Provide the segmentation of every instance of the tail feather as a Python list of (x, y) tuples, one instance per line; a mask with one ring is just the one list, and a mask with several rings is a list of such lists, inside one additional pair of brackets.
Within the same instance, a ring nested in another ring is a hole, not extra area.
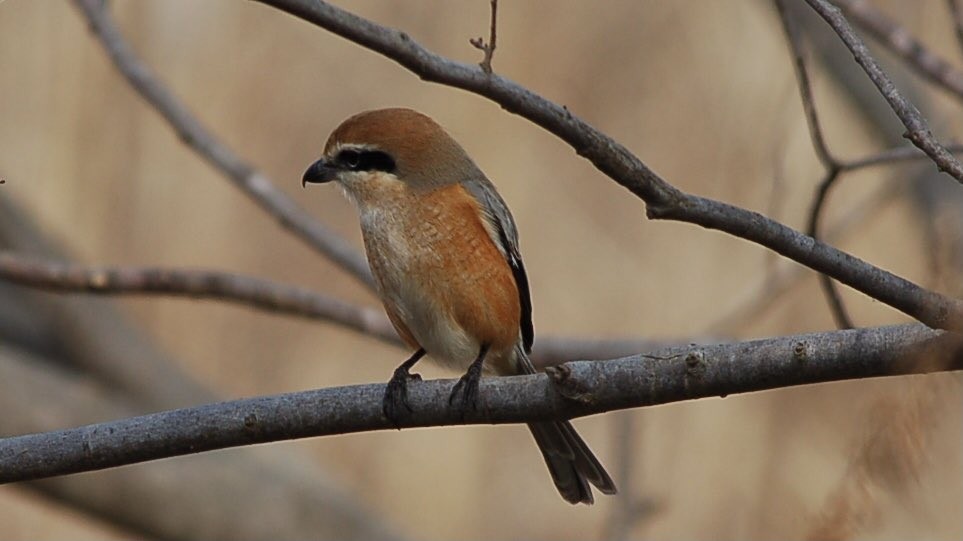
[(617, 490), (614, 482), (594, 455), (569, 422), (555, 422), (533, 423), (528, 425), (547, 465), (556, 488), (564, 499), (573, 504), (581, 503), (590, 504), (595, 503), (589, 483), (597, 487), (604, 494), (615, 494)]
[[(617, 489), (612, 479), (569, 421), (550, 422), (532, 423), (528, 425), (547, 465), (555, 485), (562, 497), (572, 504), (582, 503), (589, 504), (595, 503), (590, 484), (595, 486), (604, 494), (617, 494)], [(527, 355), (521, 347), (516, 347), (517, 367), (521, 373), (532, 374), (536, 372), (533, 365)]]

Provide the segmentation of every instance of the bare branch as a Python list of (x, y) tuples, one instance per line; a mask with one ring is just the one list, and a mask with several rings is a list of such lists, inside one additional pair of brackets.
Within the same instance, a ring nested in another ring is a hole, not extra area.
[[(607, 411), (806, 384), (860, 378), (963, 369), (963, 339), (955, 334), (930, 330), (917, 324), (775, 338), (734, 344), (677, 348), (612, 361), (576, 361), (550, 369), (547, 375), (485, 378), (480, 385), (477, 410), (460, 411), (447, 405), (452, 380), (418, 381), (409, 385), (409, 398), (414, 412), (399, 423), (404, 427), (533, 422), (578, 417)], [(381, 411), (385, 385), (368, 384), (270, 396), (175, 410), (59, 431), (0, 439), (0, 484), (94, 470), (241, 445), (394, 428)]]
[(307, 289), (237, 274), (216, 271), (147, 267), (87, 267), (66, 263), (55, 263), (0, 251), (0, 279), (26, 286), (62, 292), (80, 292), (115, 295), (122, 294), (156, 294), (213, 299), (246, 305), (258, 309), (332, 322), (393, 344), (399, 343), (396, 333), (381, 310), (353, 305)]
[(371, 289), (373, 282), (366, 261), (356, 249), (313, 218), (282, 192), (262, 173), (253, 168), (222, 143), (156, 78), (148, 67), (138, 58), (112, 21), (104, 3), (98, 0), (73, 0), (118, 70), (149, 105), (163, 117), (184, 143), (205, 159), (262, 209), (277, 220), (281, 226), (293, 233)]
[(598, 169), (645, 201), (649, 218), (679, 220), (726, 232), (765, 246), (787, 257), (834, 278), (935, 328), (963, 329), (963, 302), (928, 290), (805, 235), (758, 213), (680, 191), (657, 175), (626, 148), (575, 116), (568, 110), (497, 74), (486, 74), (469, 65), (453, 61), (428, 51), (403, 32), (381, 26), (319, 0), (256, 0), (292, 14), (393, 59), (426, 80), (464, 89), (489, 98), (509, 111), (520, 115), (554, 134), (572, 146), (578, 154), (592, 162)]
[(497, 10), (498, 0), (490, 0), (491, 9), (490, 26), (490, 35), (487, 44), (481, 37), (475, 38), (469, 40), (470, 44), (476, 48), (484, 52), (483, 60), (479, 64), (483, 71), (488, 74), (492, 74), (492, 68), (491, 64), (496, 45), (496, 32)]
[[(856, 60), (877, 87), (908, 131), (903, 135), (928, 155), (937, 165), (940, 171), (947, 173), (963, 183), (963, 165), (933, 137), (926, 122), (916, 107), (906, 100), (870, 54), (864, 43), (854, 31), (838, 8), (827, 0), (805, 0), (834, 30), (853, 54)], [(845, 4), (852, 6), (856, 3), (849, 0), (841, 0)], [(862, 1), (861, 6), (869, 5)]]
[[(888, 17), (871, 3), (864, 0), (835, 0), (840, 8), (861, 28), (865, 30), (884, 46), (905, 61), (909, 67), (925, 78), (955, 95), (958, 99), (963, 97), (963, 73), (955, 68), (948, 62), (930, 50), (907, 30)], [(954, 17), (959, 32), (959, 15), (954, 8)], [(954, 6), (953, 0), (949, 0), (950, 6)]]

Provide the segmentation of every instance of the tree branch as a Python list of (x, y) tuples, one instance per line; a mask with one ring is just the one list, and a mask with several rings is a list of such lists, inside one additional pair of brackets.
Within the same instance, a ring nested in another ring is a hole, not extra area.
[[(613, 410), (837, 380), (963, 369), (963, 338), (953, 334), (930, 330), (916, 324), (784, 337), (734, 344), (679, 348), (610, 361), (576, 361), (550, 369), (547, 375), (485, 378), (479, 386), (479, 408), (461, 413), (447, 404), (452, 380), (413, 382), (408, 389), (413, 413), (399, 423), (404, 427), (532, 422), (579, 417)], [(241, 445), (394, 428), (381, 412), (385, 385), (370, 384), (325, 389), (240, 400), (164, 412), (59, 431), (0, 439), (0, 484), (99, 469)]]
[[(948, 91), (957, 98), (963, 98), (963, 73), (947, 61), (929, 49), (906, 29), (888, 17), (871, 3), (864, 0), (835, 0), (840, 8), (861, 28), (866, 31), (885, 47), (904, 60), (911, 69), (924, 78)], [(954, 22), (959, 36), (960, 28), (958, 14), (954, 8)], [(953, 0), (949, 0), (951, 7), (954, 6)]]
[(667, 183), (624, 147), (574, 115), (568, 110), (497, 74), (486, 74), (479, 67), (453, 61), (428, 51), (403, 32), (381, 26), (319, 0), (257, 0), (310, 22), (394, 60), (425, 80), (463, 89), (491, 99), (508, 111), (519, 115), (544, 128), (566, 142), (601, 171), (645, 201), (649, 218), (679, 220), (726, 232), (762, 245), (815, 270), (826, 274), (935, 328), (963, 330), (963, 302), (928, 290), (796, 231), (761, 214), (709, 199), (687, 194)]
[(248, 164), (221, 142), (156, 78), (148, 67), (136, 55), (114, 24), (104, 3), (100, 0), (74, 0), (98, 40), (108, 54), (114, 65), (141, 97), (163, 117), (184, 143), (212, 165), (263, 210), (276, 219), (282, 227), (293, 233), (367, 286), (373, 289), (373, 280), (364, 257), (354, 248), (329, 229), (319, 223), (280, 190), (263, 174)]
[(963, 183), (963, 165), (933, 137), (926, 122), (916, 107), (906, 100), (870, 54), (868, 49), (846, 20), (839, 9), (827, 0), (805, 0), (809, 5), (831, 26), (854, 56), (857, 62), (867, 74), (894, 111), (908, 131), (903, 135), (929, 156), (937, 165), (940, 171), (947, 173)]

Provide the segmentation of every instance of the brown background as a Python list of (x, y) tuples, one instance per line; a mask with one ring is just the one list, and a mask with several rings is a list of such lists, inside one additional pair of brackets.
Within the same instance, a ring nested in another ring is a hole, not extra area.
[[(169, 0), (113, 3), (116, 18), (137, 51), (214, 132), (325, 223), (361, 247), (354, 211), (333, 186), (301, 190), (300, 173), (317, 157), (330, 129), (359, 110), (401, 105), (423, 110), (449, 129), (495, 182), (515, 214), (533, 289), (536, 335), (692, 339), (712, 334), (745, 338), (830, 329), (834, 326), (812, 272), (748, 320), (729, 316), (749, 301), (777, 260), (759, 246), (686, 224), (646, 222), (643, 204), (541, 129), (467, 92), (424, 83), (394, 63), (294, 18), (252, 2)], [(860, 537), (954, 539), (963, 536), (959, 377), (952, 375), (834, 384), (633, 410), (633, 490), (658, 506), (631, 529), (631, 536), (665, 539), (763, 539), (804, 537), (821, 527), (834, 531), (836, 515), (863, 517), (848, 532)], [(7, 181), (0, 189), (26, 207), (83, 262), (218, 268), (309, 286), (372, 306), (378, 301), (275, 224), (183, 145), (119, 77), (67, 1), (9, 0), (0, 4), (0, 173)], [(800, 229), (821, 170), (809, 142), (781, 29), (769, 2), (503, 2), (494, 67), (500, 73), (554, 100), (622, 142), (669, 181), (686, 190), (770, 214)], [(524, 427), (475, 427), (360, 434), (285, 444), (311, 452), (332, 476), (412, 538), (601, 538), (619, 500), (602, 496), (594, 507), (571, 507), (560, 500)], [(227, 398), (386, 380), (405, 353), (338, 328), (211, 303), (161, 299), (129, 299), (122, 306), (195, 375)], [(405, 31), (433, 51), (470, 63), (481, 57), (466, 40), (488, 32), (488, 2), (352, 2), (347, 9)], [(837, 245), (887, 269), (935, 288), (917, 207), (902, 193), (862, 218), (837, 239)], [(129, 535), (15, 486), (0, 487), (0, 538), (111, 538)], [(832, 79), (819, 71), (814, 86), (832, 150), (840, 156), (860, 156), (881, 144)], [(880, 3), (958, 65), (961, 59), (943, 1)], [(834, 194), (828, 223), (845, 218), (895, 173), (910, 177), (906, 166), (851, 175)], [(613, 472), (620, 420), (613, 414), (576, 421), (581, 432)], [(905, 321), (903, 316), (852, 291), (844, 293), (859, 326)], [(959, 107), (937, 92), (927, 98), (932, 124), (942, 136), (960, 134)], [(893, 480), (862, 475), (867, 448), (885, 471), (907, 467), (911, 475)], [(912, 427), (881, 443), (877, 436), (893, 426)], [(426, 378), (456, 375), (426, 365)]]

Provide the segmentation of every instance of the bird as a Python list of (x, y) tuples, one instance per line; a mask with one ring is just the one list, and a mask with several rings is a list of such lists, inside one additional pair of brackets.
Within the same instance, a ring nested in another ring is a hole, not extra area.
[[(512, 214), (492, 183), (461, 146), (433, 118), (409, 108), (387, 108), (361, 112), (343, 121), (328, 137), (321, 156), (303, 174), (302, 185), (336, 182), (357, 208), (368, 262), (387, 316), (403, 342), (415, 352), (396, 369), (386, 387), (382, 407), (385, 417), (397, 426), (400, 418), (409, 411), (407, 383), (419, 377), (409, 371), (424, 355), (451, 368), (465, 371), (449, 395), (450, 407), (461, 392), (460, 411), (475, 407), (481, 373), (500, 375), (535, 374), (536, 370), (529, 357), (534, 339), (529, 283), (519, 249), (519, 236)], [(560, 495), (571, 504), (595, 502), (590, 484), (606, 495), (618, 492), (609, 474), (568, 421), (528, 423)]]

